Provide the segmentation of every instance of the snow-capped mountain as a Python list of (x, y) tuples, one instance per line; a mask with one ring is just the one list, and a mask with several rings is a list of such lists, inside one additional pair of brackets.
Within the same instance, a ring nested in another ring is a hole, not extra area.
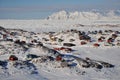
[(67, 12), (63, 10), (63, 11), (58, 12), (54, 13), (46, 19), (51, 20), (69, 20), (67, 19), (73, 20), (77, 19), (82, 20), (104, 20), (105, 19), (106, 20), (113, 19), (117, 20), (120, 19), (120, 11), (118, 10), (114, 10), (106, 11), (102, 12), (104, 11), (87, 11), (77, 12), (79, 11), (71, 12)]
[(48, 19), (58, 19), (59, 20), (64, 19), (68, 19), (69, 15), (66, 11), (59, 11), (61, 12), (53, 13), (50, 17), (49, 15)]

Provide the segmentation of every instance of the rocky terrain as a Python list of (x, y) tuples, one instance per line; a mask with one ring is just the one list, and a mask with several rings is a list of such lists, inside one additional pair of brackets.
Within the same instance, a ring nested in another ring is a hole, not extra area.
[[(115, 80), (119, 79), (119, 74), (120, 68), (119, 70), (120, 64), (116, 61), (119, 60), (120, 36), (120, 32), (116, 30), (107, 30), (109, 29), (103, 30), (99, 30), (83, 31), (75, 29), (70, 29), (62, 31), (56, 32), (52, 31), (39, 33), (27, 31), (20, 29), (10, 29), (2, 27), (0, 27), (0, 80), (6, 80), (10, 79), (15, 80), (20, 80), (24, 79), (27, 80), (56, 80), (56, 78), (59, 80), (63, 79), (64, 80), (79, 80), (80, 77), (83, 80), (98, 80), (99, 76), (103, 79)], [(94, 77), (95, 73), (97, 75)]]

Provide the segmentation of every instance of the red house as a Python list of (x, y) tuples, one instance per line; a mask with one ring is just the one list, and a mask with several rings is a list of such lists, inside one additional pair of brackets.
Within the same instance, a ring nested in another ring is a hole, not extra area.
[(15, 55), (11, 55), (9, 58), (10, 61), (15, 61), (19, 59), (15, 56)]

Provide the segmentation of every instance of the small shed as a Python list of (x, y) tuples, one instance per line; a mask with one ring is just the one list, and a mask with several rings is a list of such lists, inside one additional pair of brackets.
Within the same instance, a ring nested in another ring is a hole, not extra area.
[(83, 45), (87, 44), (87, 42), (83, 41), (82, 40), (80, 44)]
[(97, 43), (94, 43), (93, 46), (95, 47), (99, 47), (101, 45)]
[(56, 57), (56, 61), (61, 61), (62, 60), (62, 56), (59, 55)]
[(15, 55), (11, 55), (9, 58), (10, 61), (17, 61), (18, 59)]

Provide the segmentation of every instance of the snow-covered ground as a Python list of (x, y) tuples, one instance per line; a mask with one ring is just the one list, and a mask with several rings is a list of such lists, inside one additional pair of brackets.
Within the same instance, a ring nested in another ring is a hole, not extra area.
[[(119, 26), (120, 24), (120, 10), (114, 11), (115, 10), (110, 10), (112, 11), (104, 12), (100, 13), (99, 11), (97, 12), (93, 11), (87, 12), (69, 12), (63, 11), (57, 12), (49, 16), (48, 15), (48, 19), (44, 19), (32, 20), (8, 20), (10, 19), (6, 20), (0, 20), (0, 25), (5, 27), (6, 28), (15, 28), (24, 29), (29, 31), (40, 32), (57, 31), (70, 29), (74, 29), (78, 28), (76, 29), (86, 30), (90, 30), (101, 29), (102, 26), (102, 29), (106, 29), (106, 24), (109, 25), (114, 25), (114, 27)], [(87, 25), (83, 28), (81, 28), (80, 24), (81, 25)], [(118, 28), (110, 28), (113, 29), (120, 29)], [(109, 27), (108, 25), (107, 28)]]
[[(69, 19), (59, 20), (53, 19), (54, 15), (56, 15), (55, 13), (50, 20), (45, 19), (43, 20), (0, 20), (0, 26), (1, 26), (7, 29), (7, 32), (1, 29), (0, 32), (1, 32), (0, 37), (0, 61), (4, 61), (4, 65), (0, 63), (0, 80), (119, 80), (120, 78), (120, 46), (116, 44), (118, 40), (119, 43), (120, 39), (120, 33), (118, 33), (115, 42), (113, 42), (114, 46), (108, 45), (110, 46), (105, 46), (106, 40), (116, 31), (120, 32), (120, 23), (118, 19), (105, 19), (105, 18), (100, 20), (96, 19), (91, 20), (87, 19), (88, 20), (76, 19), (75, 20)], [(81, 58), (84, 59), (87, 57), (93, 60), (102, 61), (112, 64), (115, 67), (109, 68), (103, 67), (102, 69), (98, 69), (94, 67), (85, 68), (79, 65), (79, 64), (75, 59), (74, 63), (78, 64), (74, 67), (60, 67), (60, 61), (53, 61), (39, 62), (40, 58), (36, 58), (32, 60), (29, 62), (25, 62), (26, 60), (26, 55), (30, 54), (34, 54), (39, 56), (48, 55), (49, 53), (49, 49), (52, 49), (56, 47), (62, 47), (64, 42), (68, 43), (71, 38), (76, 40), (73, 43), (77, 45), (69, 48), (71, 48), (74, 50), (70, 52), (60, 51), (58, 53), (63, 54), (76, 56)], [(114, 32), (108, 33), (104, 33), (107, 35), (103, 35), (102, 36), (106, 37), (105, 41), (103, 42), (98, 42), (97, 39), (101, 36), (100, 34), (90, 34), (88, 35), (92, 38), (92, 42), (87, 42), (87, 44), (85, 45), (80, 45), (81, 40), (79, 40), (78, 36), (76, 33), (72, 33), (70, 32), (66, 33), (67, 30), (72, 30), (70, 29), (75, 29), (79, 31), (83, 31), (87, 33), (89, 31), (97, 31), (101, 30), (103, 31), (107, 30), (111, 30)], [(52, 35), (58, 38), (64, 39), (64, 41), (63, 42), (59, 42), (50, 40), (50, 36), (47, 32), (56, 32), (56, 33)], [(28, 47), (28, 44), (35, 39), (43, 43), (46, 47), (44, 49), (36, 45), (38, 44), (33, 42), (33, 43), (32, 47)], [(12, 55), (12, 54), (17, 56), (19, 60), (16, 62), (12, 61), (14, 62), (8, 60), (10, 55)], [(19, 39), (21, 41), (26, 41), (27, 45), (25, 45), (19, 46), (21, 45), (15, 43), (14, 41)], [(2, 36), (4, 34), (8, 34), (7, 38), (12, 39), (13, 39), (13, 42), (9, 41), (6, 41), (6, 39), (3, 39)], [(29, 31), (30, 32), (22, 32), (18, 30), (11, 30), (14, 29), (21, 29)], [(93, 44), (95, 43), (99, 43), (101, 45), (98, 47), (94, 47)], [(18, 32), (14, 36), (8, 35), (12, 32)], [(63, 11), (62, 13), (59, 13), (59, 15), (64, 14), (64, 18), (67, 14)], [(43, 38), (45, 39), (49, 39), (49, 41), (44, 41)], [(74, 15), (79, 15), (77, 11)], [(72, 17), (73, 13), (68, 15)], [(87, 15), (89, 13), (85, 13), (87, 17)], [(93, 13), (89, 14), (93, 16)], [(79, 13), (82, 14), (84, 13)]]

